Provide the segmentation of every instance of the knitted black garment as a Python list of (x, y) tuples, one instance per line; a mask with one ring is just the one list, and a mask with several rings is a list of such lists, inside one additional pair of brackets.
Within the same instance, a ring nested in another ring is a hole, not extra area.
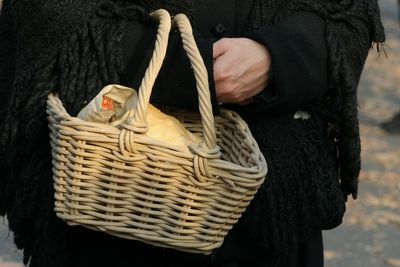
[(346, 194), (352, 194), (355, 199), (357, 195), (357, 188), (360, 165), (360, 144), (358, 123), (357, 98), (357, 87), (362, 69), (369, 49), (374, 42), (378, 43), (378, 51), (385, 38), (384, 31), (380, 19), (380, 13), (377, 1), (352, 0), (332, 1), (320, 0), (316, 1), (302, 0), (292, 1), (288, 0), (280, 1), (271, 1), (257, 0), (259, 8), (255, 15), (255, 25), (275, 23), (287, 15), (301, 10), (314, 12), (326, 20), (326, 40), (328, 47), (330, 63), (329, 68), (331, 96), (327, 96), (327, 102), (334, 111), (340, 116), (341, 121), (331, 125), (334, 129), (336, 136), (340, 163), (342, 187)]
[[(51, 161), (45, 106), (48, 92), (57, 91), (65, 106), (71, 115), (76, 114), (87, 101), (91, 100), (104, 85), (119, 82), (122, 66), (120, 42), (124, 35), (126, 19), (146, 22), (149, 11), (162, 7), (174, 13), (183, 12), (190, 15), (195, 13), (191, 0), (179, 1), (126, 1), (101, 2), (94, 0), (14, 0), (13, 5), (18, 47), (15, 82), (6, 95), (10, 95), (8, 105), (3, 106), (0, 114), (7, 114), (0, 122), (0, 166), (2, 174), (0, 178), (0, 215), (8, 215), (10, 229), (14, 232), (16, 245), (24, 251), (24, 261), (34, 267), (63, 266), (73, 266), (65, 242), (69, 237), (70, 228), (54, 216)], [(312, 11), (325, 19), (329, 56), (330, 92), (325, 99), (331, 110), (341, 119), (329, 122), (317, 115), (306, 121), (293, 120), (291, 114), (268, 118), (256, 116), (246, 118), (269, 163), (270, 174), (238, 226), (246, 231), (253, 240), (262, 247), (280, 254), (296, 247), (301, 240), (305, 240), (317, 230), (331, 228), (340, 223), (344, 210), (344, 203), (340, 185), (347, 194), (357, 194), (357, 181), (360, 165), (360, 146), (357, 117), (357, 100), (356, 91), (361, 71), (372, 42), (384, 42), (384, 35), (376, 0), (317, 0), (256, 0), (248, 28), (255, 28), (265, 24), (273, 24), (298, 11)], [(329, 139), (325, 130), (329, 131)]]

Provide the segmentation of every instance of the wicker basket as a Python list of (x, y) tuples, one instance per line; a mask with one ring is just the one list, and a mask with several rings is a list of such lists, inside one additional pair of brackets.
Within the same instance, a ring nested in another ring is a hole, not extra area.
[(245, 122), (234, 112), (222, 109), (219, 116), (213, 117), (206, 69), (196, 46), (188, 19), (182, 13), (173, 18), (181, 33), (184, 45), (192, 64), (197, 82), (200, 114), (176, 110), (173, 115), (181, 121), (189, 131), (201, 137), (203, 141), (198, 147), (190, 146), (189, 149), (165, 144), (144, 135), (146, 131), (146, 111), (153, 85), (165, 55), (171, 23), (170, 15), (164, 10), (158, 10), (151, 15), (160, 22), (154, 53), (139, 90), (138, 104), (133, 116), (118, 127), (105, 124), (84, 121), (68, 114), (57, 95), (49, 94), (47, 111), (49, 123), (52, 152), (55, 195), (55, 211), (58, 217), (64, 220), (70, 225), (79, 225), (123, 238), (138, 240), (154, 245), (173, 248), (183, 251), (207, 254), (221, 245), (225, 236), (238, 220), (265, 179), (267, 171), (267, 164)]

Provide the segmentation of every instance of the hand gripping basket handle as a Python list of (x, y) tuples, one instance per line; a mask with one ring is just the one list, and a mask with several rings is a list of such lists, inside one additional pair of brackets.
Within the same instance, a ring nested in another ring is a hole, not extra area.
[[(184, 48), (189, 58), (195, 74), (197, 91), (199, 96), (199, 108), (202, 120), (205, 143), (207, 152), (214, 154), (219, 151), (216, 144), (216, 136), (214, 124), (214, 119), (210, 97), (207, 71), (200, 53), (195, 42), (192, 32), (192, 28), (188, 19), (184, 14), (179, 14), (174, 17), (173, 21), (178, 27), (181, 33)], [(168, 25), (164, 25), (167, 11), (163, 10), (159, 10), (152, 13), (153, 17), (159, 18), (160, 22), (157, 39), (154, 52), (139, 89), (138, 104), (133, 117), (128, 120), (128, 129), (133, 129), (136, 131), (146, 131), (147, 126), (146, 119), (147, 108), (150, 98), (153, 86), (164, 59), (168, 40), (168, 34), (166, 32)], [(141, 127), (145, 130), (140, 130)], [(168, 21), (170, 19), (168, 14)]]

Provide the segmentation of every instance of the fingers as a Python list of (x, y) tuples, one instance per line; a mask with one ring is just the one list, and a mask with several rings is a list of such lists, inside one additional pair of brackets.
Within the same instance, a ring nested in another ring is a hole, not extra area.
[(238, 69), (233, 67), (232, 58), (230, 54), (226, 53), (217, 58), (214, 63), (213, 70), (214, 79), (216, 83), (226, 80), (231, 80), (236, 76), (237, 78), (237, 75)]
[(214, 44), (213, 49), (214, 65), (213, 71), (217, 98), (219, 102), (227, 103), (248, 104), (252, 98), (266, 88), (269, 78), (268, 74), (270, 66), (270, 60), (269, 53), (266, 48), (254, 41), (244, 38), (224, 38)]
[(224, 93), (218, 94), (217, 92), (217, 101), (221, 103), (228, 103), (243, 104), (247, 104), (253, 102), (254, 97), (259, 93), (266, 87), (263, 86), (259, 86), (246, 91), (240, 91), (238, 90), (234, 91), (234, 90)]
[(254, 102), (254, 98), (252, 97), (253, 98), (249, 98), (241, 102), (238, 102), (237, 104), (242, 106), (250, 104)]
[(226, 103), (235, 103), (239, 104), (245, 102), (250, 99), (262, 92), (266, 88), (268, 84), (268, 80), (266, 81), (263, 77), (259, 77), (256, 79), (250, 80), (246, 79), (246, 81), (238, 80), (232, 80), (234, 81), (228, 79), (215, 82), (216, 96), (219, 102)]
[(213, 44), (213, 59), (215, 60), (222, 55), (227, 51), (226, 40), (226, 38), (223, 38)]

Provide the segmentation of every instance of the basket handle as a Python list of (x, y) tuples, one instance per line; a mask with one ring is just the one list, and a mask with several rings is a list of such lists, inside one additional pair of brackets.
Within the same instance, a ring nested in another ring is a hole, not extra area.
[(149, 14), (153, 19), (159, 22), (154, 50), (150, 61), (140, 85), (138, 92), (138, 99), (137, 106), (132, 116), (129, 116), (127, 120), (121, 126), (129, 130), (137, 132), (146, 132), (147, 130), (146, 112), (153, 86), (163, 63), (166, 54), (171, 26), (171, 17), (167, 10), (159, 9)]
[(193, 34), (190, 22), (186, 15), (182, 14), (178, 14), (173, 19), (173, 25), (178, 27), (181, 35), (183, 46), (189, 58), (195, 75), (197, 91), (198, 92), (199, 108), (202, 120), (204, 138), (207, 150), (212, 151), (218, 150), (217, 147), (215, 127), (208, 80), (208, 74), (203, 60), (196, 44)]
[[(208, 154), (208, 157), (218, 157), (219, 150), (217, 146), (213, 115), (209, 87), (207, 70), (203, 60), (195, 42), (190, 22), (186, 15), (182, 14), (178, 14), (173, 19), (173, 24), (177, 26), (180, 32), (184, 48), (190, 60), (195, 76), (199, 100), (199, 109), (202, 120), (204, 139), (206, 148), (202, 148), (202, 154)], [(165, 55), (165, 50), (167, 45), (165, 40), (167, 40), (165, 32), (161, 22), (166, 19), (161, 16), (159, 31), (153, 56), (140, 86), (137, 107), (134, 113), (123, 126), (126, 128), (138, 132), (147, 132), (147, 127), (146, 114), (153, 86), (163, 59)], [(153, 16), (158, 15), (156, 10)], [(214, 153), (214, 156), (209, 155)]]

